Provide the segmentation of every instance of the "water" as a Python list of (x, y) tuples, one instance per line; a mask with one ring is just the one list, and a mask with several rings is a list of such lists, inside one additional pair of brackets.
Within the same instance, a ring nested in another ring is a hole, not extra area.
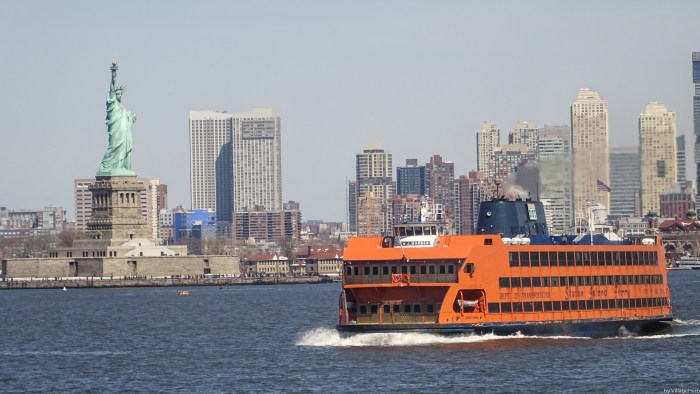
[(258, 392), (446, 392), (450, 391), (485, 392), (661, 392), (673, 389), (700, 389), (700, 294), (700, 271), (672, 271), (669, 275), (675, 319), (670, 333), (646, 337), (593, 339), (564, 337), (439, 336), (428, 334), (365, 334), (343, 339), (332, 329), (337, 316), (338, 284), (207, 287), (189, 287), (190, 295), (178, 296), (178, 288), (81, 289), (67, 290), (0, 290), (0, 392), (157, 392), (180, 393)]

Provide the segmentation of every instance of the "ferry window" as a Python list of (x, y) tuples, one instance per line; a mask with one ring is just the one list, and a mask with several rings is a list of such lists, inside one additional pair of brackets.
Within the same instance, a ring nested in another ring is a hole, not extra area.
[(509, 252), (509, 264), (511, 267), (515, 267), (519, 266), (518, 252)]
[(375, 275), (379, 275), (379, 268), (378, 266), (374, 266), (373, 268), (372, 266), (372, 274)]
[(559, 265), (557, 262), (557, 253), (555, 252), (549, 252), (549, 258), (550, 264), (551, 266), (555, 266)]
[(522, 287), (531, 287), (531, 278), (527, 277), (522, 277), (521, 280)]
[(360, 305), (360, 314), (366, 314), (367, 312), (366, 305)]
[(449, 274), (453, 274), (455, 272), (454, 268), (456, 268), (452, 265), (448, 265), (447, 268), (448, 268), (448, 272)]
[(423, 229), (423, 234), (426, 235), (435, 235), (434, 228), (435, 227), (425, 226)]
[(538, 302), (540, 301), (533, 303), (534, 310), (535, 312), (539, 312), (543, 311), (543, 306), (542, 302)]
[(541, 287), (542, 285), (541, 281), (539, 277), (533, 277), (531, 280), (532, 287)]
[(630, 252), (620, 252), (620, 264), (623, 265), (631, 265), (631, 261)]
[(622, 300), (623, 302), (623, 307), (626, 308), (630, 308), (630, 299), (626, 299)]
[(404, 265), (402, 265), (401, 268), (401, 273), (404, 274), (408, 273), (408, 266)]
[(500, 307), (499, 303), (488, 303), (488, 312), (491, 313), (500, 313)]
[(353, 275), (359, 275), (359, 267), (355, 266), (354, 268), (353, 266)]
[(590, 266), (590, 253), (588, 252), (583, 252), (583, 265), (586, 266)]
[(416, 266), (411, 265), (409, 270), (410, 274), (415, 275), (416, 273)]
[(506, 313), (508, 313), (512, 312), (512, 308), (511, 303), (501, 303), (501, 312)]
[(632, 265), (639, 265), (639, 255), (636, 251), (635, 253), (632, 253)]
[(374, 304), (370, 305), (370, 311), (372, 314), (376, 314), (378, 311), (378, 306), (377, 304)]
[(424, 265), (423, 264), (420, 268), (420, 274), (424, 274), (423, 275), (427, 274), (427, 267)]
[(438, 235), (437, 232), (437, 227), (435, 226), (431, 226), (431, 235)]
[(370, 273), (370, 267), (368, 266), (364, 266), (364, 275), (369, 275)]
[(352, 274), (352, 267), (348, 266), (347, 268), (346, 266), (346, 275), (351, 276)]
[(435, 266), (432, 265), (428, 267), (428, 270), (429, 274), (435, 274)]
[(386, 304), (384, 305), (383, 306), (383, 313), (386, 314), (390, 314), (390, 305)]
[(419, 304), (415, 304), (413, 309), (414, 313), (420, 313), (421, 311), (421, 305)]
[(434, 313), (434, 305), (432, 304), (427, 304), (427, 312), (430, 313)]
[(551, 277), (551, 286), (555, 287), (559, 286), (559, 277), (553, 276), (555, 277)]
[(615, 308), (620, 309), (618, 308), (622, 308), (623, 304), (623, 300), (619, 299), (616, 299), (618, 300), (615, 300)]
[(398, 304), (394, 304), (393, 307), (393, 312), (395, 313), (399, 313), (400, 311), (400, 306)]
[(558, 279), (560, 279), (560, 286), (567, 286), (568, 282), (567, 278), (566, 276), (562, 276)]
[(569, 276), (568, 279), (568, 285), (571, 286), (576, 286), (577, 280), (575, 276)]
[(552, 310), (555, 311), (560, 311), (561, 309), (561, 303), (558, 301), (553, 301), (552, 304)]
[(566, 266), (567, 264), (567, 253), (565, 252), (558, 252), (558, 265), (561, 266)]
[(404, 237), (406, 235), (405, 232), (405, 228), (403, 227), (398, 227), (396, 228), (395, 229), (395, 235), (402, 237)]
[(605, 252), (605, 257), (606, 265), (613, 265), (613, 263), (612, 252), (608, 251), (609, 252)]
[(523, 311), (526, 312), (532, 312), (533, 310), (533, 303), (531, 302), (523, 302)]
[(592, 252), (590, 253), (591, 265), (594, 266), (598, 266), (598, 253), (596, 252)]
[(601, 309), (609, 309), (608, 299), (604, 299), (599, 301), (601, 301)]
[(608, 278), (607, 283), (608, 285), (612, 285), (615, 284), (614, 277), (613, 275), (609, 275)]
[(570, 310), (570, 306), (569, 301), (561, 301), (561, 309), (562, 311), (566, 311)]
[(549, 266), (549, 253), (547, 252), (540, 252), (540, 257), (539, 255), (541, 266)]
[(502, 288), (509, 288), (510, 286), (510, 281), (508, 277), (500, 277), (499, 280), (499, 287)]
[(521, 282), (519, 277), (512, 277), (511, 280), (511, 287), (517, 288), (521, 287)]
[(582, 266), (583, 264), (582, 253), (580, 252), (576, 252), (575, 255), (576, 266)]
[(543, 310), (546, 311), (552, 311), (553, 306), (551, 301), (546, 301), (544, 302), (543, 303)]
[(411, 313), (411, 304), (404, 304), (404, 312), (407, 313)]
[(396, 266), (391, 266), (391, 273), (395, 274), (398, 273), (398, 267)]
[(441, 274), (445, 274), (445, 267), (444, 265), (440, 265), (439, 268), (439, 273)]
[(601, 266), (606, 265), (605, 258), (605, 252), (597, 252), (597, 256), (598, 264), (599, 265)]
[(406, 236), (413, 236), (414, 234), (413, 227), (408, 226), (405, 230), (406, 230)]
[(386, 266), (386, 265), (382, 267), (382, 274), (384, 275), (388, 275), (389, 273), (389, 266)]
[(484, 245), (493, 245), (493, 240), (490, 238), (485, 238), (484, 241)]
[(620, 265), (620, 261), (619, 252), (612, 252), (613, 264), (613, 265), (617, 266)]
[(628, 278), (628, 284), (639, 284), (639, 276), (633, 275), (629, 275)]
[(649, 265), (649, 252), (642, 252), (641, 259), (642, 257), (641, 265)]
[(419, 226), (414, 228), (414, 233), (416, 236), (420, 236), (423, 235), (422, 227)]
[(593, 304), (593, 300), (587, 300), (586, 303), (586, 309), (590, 310), (594, 309), (593, 306), (594, 306)]
[(516, 302), (512, 303), (513, 308), (513, 312), (522, 312), (523, 310), (523, 304), (519, 302)]
[(578, 276), (577, 279), (577, 285), (580, 286), (584, 286), (585, 284), (585, 277), (581, 276)]
[(574, 264), (574, 252), (567, 252), (567, 266), (573, 266)]
[(530, 258), (531, 266), (539, 266), (539, 253), (537, 252), (531, 252), (530, 254)]
[(530, 266), (529, 257), (529, 253), (527, 252), (520, 252), (520, 265), (523, 266)]

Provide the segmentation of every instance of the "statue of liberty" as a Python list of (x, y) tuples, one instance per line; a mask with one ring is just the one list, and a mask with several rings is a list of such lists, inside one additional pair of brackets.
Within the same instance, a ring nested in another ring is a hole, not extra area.
[(113, 59), (111, 69), (111, 82), (106, 104), (106, 123), (108, 130), (108, 137), (109, 145), (100, 165), (97, 176), (135, 176), (135, 172), (132, 170), (131, 155), (133, 144), (131, 131), (131, 127), (136, 119), (136, 115), (127, 110), (121, 103), (122, 95), (125, 90), (125, 86), (116, 86), (117, 62)]

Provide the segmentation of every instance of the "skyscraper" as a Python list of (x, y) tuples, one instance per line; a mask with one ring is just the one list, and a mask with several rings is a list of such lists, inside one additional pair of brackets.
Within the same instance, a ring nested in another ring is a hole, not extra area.
[(640, 165), (640, 156), (639, 147), (625, 147), (611, 148), (610, 153), (610, 189), (611, 187), (610, 198), (611, 203), (610, 210), (610, 214), (614, 216), (623, 217), (637, 217), (642, 215), (640, 201), (641, 184)]
[(191, 204), (191, 209), (212, 209), (216, 211), (217, 222), (223, 221), (232, 222), (233, 200), (233, 168), (231, 139), (232, 135), (232, 115), (224, 112), (210, 111), (190, 111), (189, 120), (190, 154)]
[[(696, 185), (698, 185), (698, 192), (700, 192), (700, 52), (692, 52), (692, 77), (694, 86), (693, 107), (693, 119), (695, 139), (695, 144), (694, 153), (696, 168)], [(700, 202), (700, 195), (696, 200)]]
[(356, 206), (357, 224), (358, 235), (362, 235), (360, 219), (366, 217), (362, 211), (364, 209), (376, 210), (377, 204), (381, 204), (382, 216), (380, 227), (383, 234), (391, 234), (392, 226), (392, 219), (391, 204), (394, 194), (394, 186), (392, 174), (392, 155), (376, 147), (371, 147), (356, 155), (356, 169), (357, 195), (358, 201)]
[(256, 108), (249, 111), (233, 113), (233, 132), (232, 136), (234, 185), (233, 190), (233, 207), (236, 212), (257, 210), (282, 211), (281, 137), (281, 125), (279, 111), (271, 108)]
[(572, 103), (570, 108), (572, 132), (571, 145), (572, 143), (573, 211), (576, 225), (579, 225), (580, 221), (589, 217), (589, 207), (600, 203), (608, 209), (610, 206), (609, 183), (608, 110), (608, 102), (596, 92), (589, 89), (580, 89), (576, 101)]
[(417, 159), (407, 159), (405, 167), (397, 167), (396, 169), (397, 179), (396, 177), (397, 187), (396, 194), (399, 195), (415, 194), (425, 196), (429, 195), (429, 176), (426, 166), (417, 166)]
[(645, 113), (641, 114), (639, 120), (639, 128), (641, 175), (641, 200), (642, 216), (652, 211), (659, 215), (660, 209), (659, 196), (677, 182), (676, 128), (675, 113), (668, 111), (665, 105), (658, 103), (646, 104)]
[(500, 129), (498, 129), (495, 123), (485, 122), (481, 131), (477, 132), (477, 170), (482, 172), (487, 175), (491, 173), (490, 165), (494, 152), (494, 150), (500, 147)]
[(686, 183), (686, 158), (685, 139), (685, 135), (676, 136), (677, 165), (677, 174), (679, 183)]
[[(557, 126), (546, 125), (538, 131), (537, 151), (539, 172), (539, 188), (536, 192), (538, 200), (542, 201), (545, 209), (548, 228), (552, 234), (565, 234), (570, 232), (572, 224), (571, 164), (570, 145), (571, 132), (569, 127), (565, 125)], [(534, 196), (536, 191), (532, 191)]]
[(530, 152), (534, 153), (538, 151), (538, 134), (539, 130), (533, 122), (518, 122), (514, 130), (509, 133), (509, 144), (525, 144)]

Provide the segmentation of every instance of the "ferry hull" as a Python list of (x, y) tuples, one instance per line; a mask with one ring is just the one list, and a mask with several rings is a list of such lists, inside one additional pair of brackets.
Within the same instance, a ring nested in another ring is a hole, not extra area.
[(468, 324), (412, 324), (390, 325), (364, 324), (337, 325), (336, 329), (343, 333), (391, 333), (418, 332), (442, 334), (484, 334), (507, 335), (517, 334), (541, 336), (571, 336), (597, 338), (636, 335), (651, 335), (661, 333), (670, 330), (671, 316), (659, 316), (659, 317), (634, 320), (586, 320), (566, 322), (519, 322)]

